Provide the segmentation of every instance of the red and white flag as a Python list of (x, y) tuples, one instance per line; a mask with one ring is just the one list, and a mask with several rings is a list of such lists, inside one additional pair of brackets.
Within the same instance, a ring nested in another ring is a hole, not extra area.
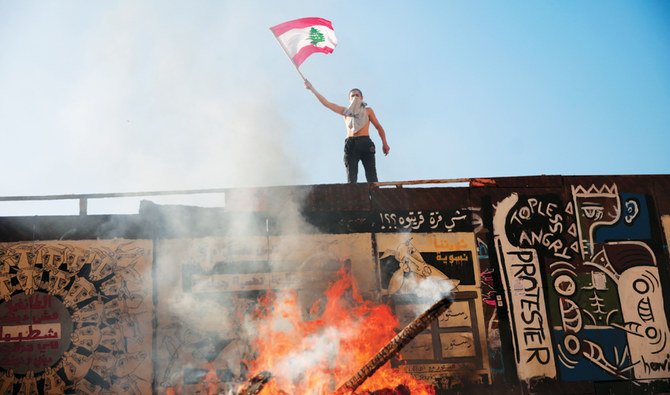
[(304, 60), (314, 53), (332, 53), (337, 44), (337, 40), (331, 22), (325, 19), (316, 17), (308, 17), (285, 22), (270, 28), (285, 51), (297, 68), (304, 62)]

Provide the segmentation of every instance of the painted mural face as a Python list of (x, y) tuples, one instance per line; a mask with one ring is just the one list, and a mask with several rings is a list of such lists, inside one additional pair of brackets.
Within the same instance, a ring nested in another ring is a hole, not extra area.
[(8, 248), (0, 251), (0, 262), (3, 266), (3, 272), (7, 272), (10, 268), (8, 267), (17, 266), (19, 261), (20, 256), (12, 249)]
[(664, 311), (663, 298), (656, 261), (653, 252), (646, 244), (639, 242), (614, 242), (604, 247), (600, 261), (606, 264), (599, 267), (611, 276), (618, 286), (619, 296), (623, 321), (621, 325), (611, 324), (626, 332), (631, 361), (636, 378), (656, 378), (665, 377), (670, 370), (665, 362), (670, 351), (668, 340), (670, 333)]
[(59, 395), (64, 393), (66, 387), (64, 382), (53, 368), (48, 367), (43, 374), (44, 382), (44, 391), (45, 395)]
[(93, 256), (91, 260), (91, 272), (89, 276), (93, 281), (98, 281), (112, 274), (114, 270), (115, 265), (113, 261), (108, 257), (106, 257), (96, 252)]
[(634, 267), (625, 271), (619, 279), (620, 299), (627, 302), (622, 304), (622, 312), (626, 325), (630, 326), (629, 333), (645, 338), (654, 349), (650, 350), (652, 354), (657, 354), (665, 349), (668, 335), (667, 326), (657, 319), (662, 310), (662, 298), (658, 270), (654, 267)]
[(131, 374), (114, 381), (111, 388), (108, 392), (111, 395), (141, 395), (142, 393), (138, 385), (138, 380), (137, 376)]
[(116, 265), (123, 267), (134, 265), (137, 261), (145, 255), (145, 249), (138, 247), (133, 246), (129, 243), (125, 243), (118, 246), (115, 250), (111, 250), (107, 248), (102, 248), (103, 251), (105, 251), (106, 255), (110, 257)]
[(619, 220), (621, 212), (621, 205), (616, 185), (609, 186), (605, 185), (599, 188), (592, 185), (588, 188), (577, 186), (572, 188), (573, 198), (578, 227), (582, 257), (586, 259), (590, 258), (594, 253), (594, 232), (596, 227), (601, 226), (612, 225)]
[(125, 283), (125, 281), (117, 277), (113, 277), (103, 283), (100, 287), (101, 291), (106, 295), (118, 295), (122, 293), (128, 293)]
[(119, 323), (120, 328), (124, 335), (127, 339), (132, 340), (137, 343), (142, 343), (144, 337), (141, 330), (139, 322), (136, 315), (132, 314), (129, 314), (123, 318), (125, 319), (120, 320)]
[(115, 274), (120, 277), (124, 279), (125, 282), (129, 284), (140, 285), (142, 284), (142, 276), (139, 271), (135, 270), (135, 264), (132, 264), (128, 266), (117, 266), (115, 269)]
[(42, 247), (42, 245), (36, 244), (22, 244), (15, 246), (12, 250), (13, 254), (11, 254), (17, 266), (24, 268), (29, 267), (42, 262), (38, 262), (39, 251)]
[(0, 274), (0, 297), (6, 301), (8, 301), (11, 299), (11, 295), (14, 291), (15, 287), (12, 284), (12, 279), (16, 276), (8, 274)]
[(406, 242), (399, 245), (396, 252), (396, 259), (398, 259), (404, 272), (414, 272), (423, 277), (429, 276), (432, 272), (431, 268), (423, 261), (423, 259), (417, 250), (412, 244), (411, 239)]
[(650, 379), (667, 376), (667, 339), (669, 335), (654, 253), (644, 241), (617, 241), (619, 240), (650, 239), (648, 212), (643, 195), (619, 193), (616, 185), (590, 186), (572, 186), (575, 220), (578, 224), (582, 260), (549, 262), (553, 292), (562, 330), (554, 330), (561, 377), (566, 380)]
[(114, 325), (105, 327), (101, 331), (102, 335), (101, 342), (105, 347), (116, 352), (125, 348), (125, 338), (123, 333), (119, 325)]
[(121, 377), (127, 376), (134, 372), (138, 367), (147, 357), (147, 353), (143, 351), (130, 354), (125, 354), (117, 360), (115, 368), (115, 375)]
[(48, 270), (58, 270), (60, 266), (63, 262), (63, 249), (50, 246), (46, 246), (39, 250), (41, 255), (40, 260), (42, 263), (44, 268)]
[(83, 302), (94, 296), (96, 292), (95, 286), (83, 277), (77, 277), (64, 299), (64, 303), (66, 307), (70, 307), (74, 306), (79, 303)]
[(101, 341), (101, 332), (99, 327), (94, 325), (91, 325), (78, 328), (72, 333), (71, 338), (74, 345), (87, 349), (89, 352), (93, 352), (97, 348)]
[(84, 379), (78, 381), (75, 385), (75, 389), (77, 394), (94, 395), (101, 395), (101, 388), (90, 382), (84, 378)]
[(26, 294), (30, 295), (34, 293), (34, 291), (38, 290), (41, 284), (42, 273), (42, 269), (30, 266), (30, 267), (20, 268), (16, 276), (18, 280), (21, 288)]
[(87, 324), (98, 324), (102, 321), (103, 309), (103, 304), (99, 300), (95, 300), (79, 309), (73, 313), (73, 318), (75, 321)]
[(86, 264), (88, 252), (80, 248), (70, 246), (64, 249), (65, 253), (65, 262), (67, 266), (67, 270), (72, 273), (77, 273), (80, 271), (84, 264)]
[(93, 359), (89, 356), (85, 356), (81, 354), (75, 352), (67, 351), (63, 356), (62, 362), (65, 373), (67, 377), (70, 381), (74, 381), (83, 378), (91, 367), (93, 363)]
[(49, 271), (49, 278), (47, 286), (47, 290), (49, 294), (55, 295), (62, 296), (66, 295), (67, 291), (66, 287), (70, 282), (74, 275), (64, 270), (53, 269)]

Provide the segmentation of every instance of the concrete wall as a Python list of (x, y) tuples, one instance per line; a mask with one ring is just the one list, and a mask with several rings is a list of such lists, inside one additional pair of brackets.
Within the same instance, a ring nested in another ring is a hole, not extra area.
[(480, 180), (461, 188), (372, 188), (365, 185), (331, 185), (230, 190), (223, 210), (143, 203), (139, 215), (0, 218), (0, 374), (0, 393), (196, 393), (214, 385), (219, 392), (244, 379), (251, 350), (243, 335), (246, 316), (268, 290), (294, 289), (306, 306), (318, 299), (343, 263), (347, 262), (364, 298), (391, 306), (402, 325), (416, 316), (417, 292), (412, 279), (458, 282), (453, 307), (404, 349), (402, 369), (434, 383), (440, 394), (451, 391), (486, 392), (588, 393), (669, 391), (670, 355), (667, 296), (670, 285), (667, 242), (670, 231), (670, 176), (610, 176), (576, 177), (545, 176)]

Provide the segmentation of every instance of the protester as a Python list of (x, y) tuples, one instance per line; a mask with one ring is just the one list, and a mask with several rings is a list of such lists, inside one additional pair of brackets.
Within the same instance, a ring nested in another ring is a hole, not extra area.
[(363, 100), (362, 92), (354, 87), (349, 93), (349, 106), (345, 107), (330, 102), (318, 92), (309, 81), (305, 79), (305, 87), (312, 92), (323, 105), (338, 114), (344, 117), (347, 133), (344, 149), (344, 161), (347, 173), (347, 183), (357, 183), (358, 161), (362, 161), (365, 172), (367, 182), (378, 182), (375, 159), (375, 146), (369, 135), (370, 122), (374, 125), (382, 141), (384, 154), (388, 155), (390, 148), (386, 140), (385, 132), (378, 120), (372, 108), (368, 107)]

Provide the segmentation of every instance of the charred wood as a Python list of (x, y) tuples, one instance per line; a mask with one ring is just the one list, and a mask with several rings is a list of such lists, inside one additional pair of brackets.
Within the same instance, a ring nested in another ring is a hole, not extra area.
[(335, 392), (336, 395), (352, 394), (365, 380), (371, 376), (382, 366), (421, 332), (427, 328), (430, 324), (449, 308), (453, 301), (451, 297), (449, 296), (437, 302), (428, 309), (404, 328), (345, 383), (340, 386)]

